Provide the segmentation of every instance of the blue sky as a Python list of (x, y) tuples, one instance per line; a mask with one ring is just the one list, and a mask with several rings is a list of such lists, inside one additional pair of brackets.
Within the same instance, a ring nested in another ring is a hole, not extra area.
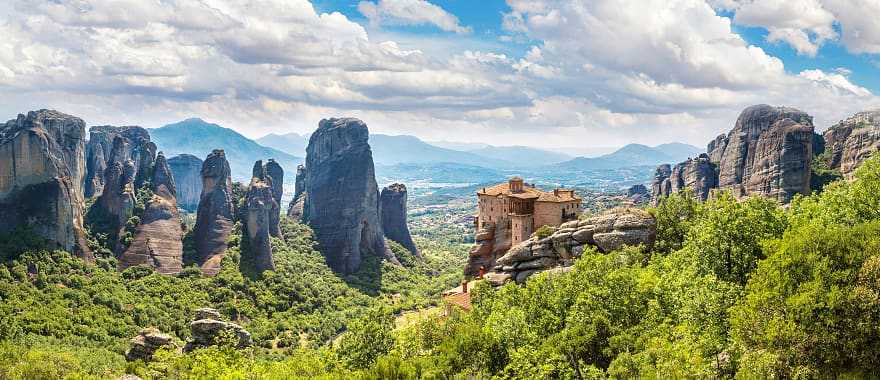
[(880, 0), (576, 0), (179, 0), (158, 2), (137, 0), (10, 0), (0, 3), (0, 110), (8, 118), (32, 109), (55, 108), (84, 118), (90, 124), (131, 124), (154, 127), (196, 116), (234, 129), (252, 138), (271, 133), (310, 133), (322, 117), (351, 116), (363, 119), (375, 133), (414, 135), (427, 140), (488, 142), (497, 145), (526, 145), (547, 148), (620, 146), (628, 143), (659, 144), (678, 140), (703, 147), (708, 140), (731, 129), (741, 109), (759, 103), (797, 107), (813, 115), (818, 132), (860, 110), (880, 108), (880, 22)]

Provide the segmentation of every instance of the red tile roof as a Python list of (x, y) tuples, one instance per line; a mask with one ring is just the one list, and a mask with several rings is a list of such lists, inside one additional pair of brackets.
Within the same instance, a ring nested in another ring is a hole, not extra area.
[(556, 202), (560, 203), (565, 202), (581, 201), (581, 198), (576, 196), (572, 190), (558, 189), (557, 193), (553, 191), (549, 192), (542, 191), (532, 186), (527, 185), (523, 187), (523, 192), (517, 193), (510, 192), (510, 186), (509, 182), (504, 182), (493, 186), (480, 189), (477, 193), (478, 195), (497, 196), (501, 195), (513, 197), (521, 199), (535, 199), (540, 202)]

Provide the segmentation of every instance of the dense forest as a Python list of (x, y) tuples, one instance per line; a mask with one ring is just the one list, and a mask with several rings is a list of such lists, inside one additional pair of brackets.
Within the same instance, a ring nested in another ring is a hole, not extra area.
[[(0, 378), (112, 378), (128, 372), (144, 378), (560, 378), (781, 378), (876, 377), (880, 361), (880, 157), (865, 161), (852, 182), (838, 181), (826, 185), (821, 193), (797, 198), (787, 207), (759, 197), (737, 200), (723, 192), (700, 204), (688, 193), (672, 195), (650, 211), (657, 219), (657, 242), (654, 248), (632, 247), (610, 253), (585, 252), (569, 272), (537, 275), (521, 287), (511, 283), (495, 290), (482, 283), (473, 292), (473, 311), (449, 314), (423, 312), (407, 324), (394, 320), (404, 310), (422, 310), (438, 302), (438, 292), (458, 282), (462, 255), (456, 246), (419, 241), (427, 260), (399, 267), (375, 261), (353, 276), (339, 277), (326, 267), (305, 226), (287, 220), (283, 224), (284, 241), (276, 240), (278, 268), (254, 279), (239, 273), (236, 248), (232, 248), (219, 275), (208, 279), (188, 271), (177, 277), (162, 276), (138, 267), (116, 273), (111, 258), (90, 266), (66, 253), (38, 250), (39, 240), (6, 236), (1, 243), (6, 262), (0, 269)], [(256, 346), (242, 350), (223, 345), (182, 354), (172, 350), (158, 352), (150, 362), (126, 363), (122, 356), (128, 341), (142, 327), (153, 326), (186, 340), (191, 311), (207, 304), (251, 330)]]

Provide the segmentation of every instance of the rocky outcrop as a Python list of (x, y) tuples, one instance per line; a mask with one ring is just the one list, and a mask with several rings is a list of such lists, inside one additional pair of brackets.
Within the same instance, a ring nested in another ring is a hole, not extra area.
[(183, 246), (182, 241), (184, 233), (181, 223), (176, 200), (176, 188), (172, 173), (163, 154), (159, 153), (156, 159), (151, 182), (153, 195), (147, 202), (144, 212), (135, 230), (133, 239), (128, 247), (119, 258), (119, 266), (121, 270), (133, 266), (140, 265), (152, 267), (158, 272), (164, 274), (178, 274), (183, 268)]
[(658, 199), (684, 188), (691, 188), (700, 200), (705, 200), (713, 188), (729, 190), (737, 197), (752, 195), (766, 196), (787, 204), (796, 194), (810, 194), (810, 165), (813, 155), (814, 137), (812, 117), (794, 108), (758, 105), (746, 108), (740, 115), (733, 129), (726, 135), (719, 136), (707, 145), (708, 153), (679, 164), (669, 170), (669, 176), (665, 176), (668, 166), (658, 167), (652, 187), (652, 193), (656, 203)]
[(131, 339), (129, 349), (125, 354), (126, 361), (134, 361), (141, 360), (146, 362), (151, 360), (155, 352), (161, 348), (165, 347), (176, 350), (177, 346), (171, 336), (163, 333), (159, 330), (154, 328), (145, 328), (137, 336)]
[(633, 196), (649, 194), (649, 191), (645, 185), (641, 184), (631, 185), (627, 190), (626, 195), (629, 197), (633, 197)]
[(104, 234), (108, 237), (107, 244), (114, 254), (122, 254), (127, 244), (125, 233), (126, 224), (134, 215), (134, 209), (136, 201), (136, 190), (134, 182), (136, 169), (132, 160), (125, 159), (125, 152), (130, 150), (130, 144), (127, 139), (117, 135), (113, 141), (113, 145), (107, 167), (103, 176), (103, 190), (89, 210), (86, 216), (86, 222), (93, 232)]
[(201, 170), (202, 188), (193, 235), (198, 263), (205, 275), (214, 275), (219, 272), (221, 262), (227, 248), (227, 240), (233, 226), (234, 207), (230, 169), (223, 150), (214, 150), (205, 160)]
[(281, 202), (283, 194), (283, 184), (284, 172), (282, 167), (273, 159), (268, 159), (264, 169), (266, 176), (263, 180), (269, 182), (274, 200), (273, 208), (270, 212), (270, 218), (269, 231), (272, 236), (282, 238), (279, 226), (281, 213), (280, 210)]
[(400, 244), (416, 256), (420, 256), (417, 248), (411, 236), (407, 223), (407, 190), (405, 184), (395, 183), (382, 189), (380, 196), (381, 222), (382, 228), (386, 237)]
[[(239, 349), (248, 347), (253, 344), (251, 334), (240, 325), (230, 322), (223, 321), (220, 315), (216, 310), (208, 308), (204, 308), (196, 311), (196, 320), (190, 323), (192, 337), (182, 350), (185, 352), (189, 352), (195, 349), (216, 345), (223, 343), (228, 343)], [(230, 342), (221, 342), (226, 336), (230, 337), (234, 340)]]
[(796, 193), (809, 194), (810, 172), (809, 168), (812, 157), (812, 142), (813, 130), (812, 117), (802, 111), (793, 108), (764, 105), (747, 107), (740, 115), (733, 130), (728, 135), (728, 141), (718, 164), (718, 183), (720, 188), (729, 189), (738, 197), (752, 194), (768, 196), (787, 203)]
[[(150, 136), (145, 128), (134, 126), (95, 126), (90, 128), (90, 139), (86, 148), (86, 160), (85, 197), (90, 198), (102, 194), (105, 182), (104, 173), (111, 162), (123, 163), (131, 159), (134, 169), (133, 174), (135, 188), (140, 188), (150, 177), (156, 154), (156, 145), (150, 141)], [(126, 142), (125, 149), (113, 152), (114, 142), (119, 137)]]
[(88, 260), (94, 259), (86, 244), (83, 226), (83, 197), (82, 186), (85, 170), (85, 123), (81, 119), (55, 111), (42, 110), (30, 112), (0, 126), (0, 233), (26, 228), (45, 239), (51, 246), (66, 250)]
[[(274, 265), (270, 235), (272, 230), (278, 231), (280, 209), (275, 197), (274, 178), (269, 173), (270, 164), (278, 165), (271, 161), (265, 167), (261, 161), (257, 161), (254, 166), (253, 175), (246, 194), (246, 202), (243, 214), (243, 226), (246, 239), (242, 239), (242, 262), (247, 264), (258, 272), (274, 269)], [(280, 166), (276, 169), (280, 171)]]
[(368, 130), (366, 124), (360, 120), (351, 118), (321, 120), (317, 130), (312, 134), (307, 148), (305, 188), (308, 195), (304, 208), (307, 222), (313, 229), (321, 251), (330, 267), (340, 273), (352, 273), (359, 268), (365, 255), (383, 256), (393, 262), (398, 262), (385, 244), (379, 216), (379, 192), (375, 177), (372, 155), (368, 140)]
[(477, 277), (481, 271), (488, 271), (495, 266), (496, 260), (505, 254), (511, 246), (509, 227), (507, 224), (497, 225), (488, 221), (483, 227), (478, 230), (475, 236), (476, 245), (469, 252), (468, 261), (464, 270), (465, 277)]
[(178, 206), (189, 211), (196, 211), (199, 203), (202, 189), (202, 180), (200, 172), (203, 164), (202, 160), (195, 156), (187, 154), (182, 154), (174, 157), (167, 160), (168, 165), (174, 177), (177, 191), (177, 196)]
[(306, 201), (307, 201), (307, 193), (305, 190), (305, 186), (306, 170), (304, 165), (298, 165), (295, 180), (295, 192), (294, 197), (291, 201), (287, 212), (287, 216), (298, 221), (302, 221), (306, 219), (306, 215), (304, 214)]
[(861, 164), (876, 151), (880, 149), (880, 110), (860, 112), (847, 119), (842, 121), (825, 131), (823, 135), (825, 142), (825, 147), (828, 152), (826, 164), (830, 169), (839, 169), (841, 174), (846, 178), (852, 178), (855, 171)]
[(556, 228), (547, 236), (533, 236), (529, 239), (510, 248), (502, 257), (498, 258), (488, 279), (496, 285), (511, 280), (521, 283), (534, 274), (559, 266), (567, 266), (572, 264), (573, 260), (581, 256), (586, 246), (593, 246), (600, 252), (605, 253), (617, 250), (628, 245), (643, 245), (651, 249), (656, 238), (656, 222), (652, 216), (645, 211), (633, 208), (626, 209), (613, 209), (592, 218), (567, 222)]

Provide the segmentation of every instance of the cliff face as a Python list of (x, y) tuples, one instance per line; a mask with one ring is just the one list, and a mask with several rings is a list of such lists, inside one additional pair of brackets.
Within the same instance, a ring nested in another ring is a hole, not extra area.
[(880, 110), (860, 112), (826, 130), (823, 135), (828, 154), (826, 163), (829, 168), (838, 169), (845, 178), (851, 178), (859, 165), (876, 151), (880, 149)]
[(173, 175), (177, 190), (177, 200), (180, 207), (190, 211), (196, 211), (199, 203), (202, 190), (202, 180), (201, 176), (202, 160), (195, 156), (187, 154), (182, 154), (168, 159), (167, 163)]
[[(279, 206), (275, 199), (274, 177), (269, 175), (271, 165), (273, 161), (264, 166), (261, 161), (256, 161), (254, 168), (254, 173), (247, 191), (245, 209), (243, 215), (244, 232), (247, 240), (242, 243), (242, 262), (249, 263), (258, 272), (274, 269), (274, 264), (270, 236), (272, 230), (278, 231), (279, 213)], [(273, 170), (281, 170), (279, 166)]]
[(198, 208), (196, 223), (194, 227), (194, 238), (198, 263), (205, 275), (214, 275), (219, 272), (221, 260), (224, 256), (227, 245), (226, 241), (233, 226), (234, 207), (232, 195), (232, 183), (230, 175), (230, 168), (223, 150), (214, 150), (205, 160), (201, 170), (202, 184), (202, 191)]
[[(149, 133), (143, 128), (135, 126), (95, 126), (90, 128), (90, 139), (86, 147), (86, 160), (85, 197), (90, 198), (102, 194), (105, 182), (104, 173), (110, 162), (116, 162), (123, 163), (129, 160), (133, 162), (134, 187), (139, 188), (151, 177), (150, 172), (154, 164), (156, 153), (156, 145), (150, 141)], [(125, 149), (113, 153), (114, 140), (121, 137), (126, 143)]]
[(270, 211), (269, 217), (270, 217), (269, 231), (271, 235), (280, 238), (282, 237), (279, 229), (280, 217), (280, 207), (283, 194), (283, 184), (284, 172), (282, 167), (273, 159), (268, 159), (268, 162), (264, 165), (264, 170), (267, 177), (262, 178), (264, 181), (268, 181), (271, 186), (271, 191), (274, 202)]
[(679, 164), (669, 170), (669, 177), (665, 175), (667, 166), (661, 166), (657, 170), (651, 190), (656, 202), (660, 198), (689, 186), (702, 201), (707, 198), (711, 188), (729, 189), (735, 196), (760, 195), (770, 197), (785, 203), (789, 202), (795, 194), (810, 194), (810, 165), (813, 155), (814, 137), (812, 117), (797, 109), (764, 105), (747, 107), (740, 115), (733, 129), (726, 135), (721, 135), (707, 145), (708, 153)]
[(404, 184), (395, 183), (382, 189), (380, 196), (381, 224), (386, 237), (400, 244), (416, 256), (420, 256), (417, 248), (412, 239), (407, 223), (407, 190)]
[(8, 232), (17, 228), (28, 228), (55, 246), (73, 253), (88, 260), (94, 259), (85, 242), (83, 226), (83, 202), (82, 183), (85, 171), (85, 124), (81, 119), (55, 111), (42, 110), (30, 112), (0, 126), (0, 232)]
[(349, 118), (337, 119), (322, 119), (317, 130), (311, 136), (307, 150), (305, 187), (309, 197), (304, 207), (308, 223), (313, 229), (321, 251), (330, 267), (340, 273), (352, 273), (358, 269), (365, 255), (380, 255), (397, 262), (385, 244), (379, 216), (379, 194), (375, 176), (371, 150), (368, 141), (368, 130), (366, 124), (357, 119)]
[(182, 241), (184, 232), (182, 228), (177, 206), (175, 184), (172, 173), (163, 154), (159, 153), (155, 161), (151, 183), (154, 194), (145, 206), (144, 214), (141, 218), (141, 222), (136, 228), (132, 242), (119, 259), (119, 266), (122, 271), (130, 266), (143, 265), (150, 266), (163, 274), (178, 274), (182, 269), (183, 246)]

